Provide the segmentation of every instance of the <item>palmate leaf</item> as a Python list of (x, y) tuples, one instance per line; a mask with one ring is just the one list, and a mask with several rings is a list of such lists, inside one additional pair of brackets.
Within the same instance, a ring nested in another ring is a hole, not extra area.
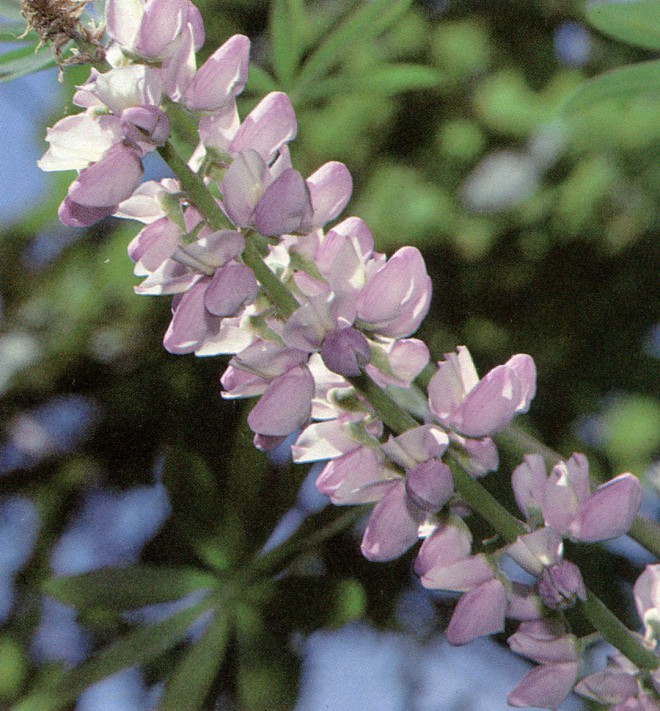
[(303, 0), (274, 0), (270, 16), (270, 32), (272, 41), (273, 63), (276, 76), (284, 88), (288, 87), (298, 67), (302, 53), (304, 32), (306, 21), (304, 4)]
[(197, 711), (201, 708), (222, 663), (229, 639), (230, 621), (229, 615), (222, 611), (216, 611), (214, 617), (208, 625), (201, 638), (188, 649), (166, 684), (164, 695), (158, 706), (159, 711)]
[(364, 75), (343, 75), (339, 77), (329, 77), (308, 88), (305, 93), (305, 100), (311, 100), (324, 99), (341, 93), (352, 92), (390, 96), (406, 91), (433, 88), (441, 88), (444, 84), (444, 77), (434, 68), (422, 65), (400, 63), (383, 65)]
[(383, 32), (399, 19), (411, 6), (413, 0), (376, 0), (361, 6), (342, 21), (317, 48), (303, 65), (294, 83), (294, 92), (301, 98), (306, 98), (306, 90), (322, 77), (328, 74), (341, 60), (354, 43), (367, 43)]
[(593, 108), (603, 101), (612, 99), (625, 101), (640, 96), (660, 92), (660, 59), (622, 67), (603, 74), (588, 81), (577, 90), (565, 103), (562, 110), (565, 115), (569, 115)]
[(208, 598), (196, 605), (173, 615), (165, 620), (135, 629), (99, 652), (87, 661), (65, 673), (52, 688), (40, 690), (30, 695), (16, 705), (12, 711), (59, 711), (72, 704), (81, 692), (91, 685), (125, 668), (145, 664), (159, 657), (184, 639), (191, 625), (208, 609), (214, 604), (214, 600)]
[(631, 2), (598, 2), (587, 5), (585, 12), (587, 19), (591, 25), (600, 31), (620, 41), (652, 50), (660, 50), (660, 2), (656, 0), (639, 0)]
[(47, 47), (36, 49), (34, 44), (33, 44), (0, 54), (0, 82), (10, 81), (19, 77), (39, 71), (54, 66), (55, 62), (51, 52)]
[(146, 565), (135, 565), (124, 568), (112, 568), (96, 570), (76, 576), (51, 578), (44, 584), (44, 591), (64, 603), (80, 609), (99, 607), (118, 611), (139, 608), (147, 605), (176, 600), (195, 590), (214, 587), (218, 580), (215, 576), (199, 569), (178, 567)]

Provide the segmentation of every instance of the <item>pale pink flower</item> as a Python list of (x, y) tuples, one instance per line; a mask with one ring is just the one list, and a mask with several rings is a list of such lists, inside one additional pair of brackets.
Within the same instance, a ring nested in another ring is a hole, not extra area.
[(504, 365), (496, 367), (480, 380), (478, 376), (468, 349), (459, 345), (456, 354), (447, 354), (444, 361), (438, 363), (438, 371), (429, 382), (429, 407), (439, 422), (450, 429), (469, 437), (482, 437), (493, 434), (505, 428), (516, 414), (527, 412), (536, 388), (536, 375), (534, 363), (530, 356), (522, 354), (515, 355)]
[(567, 633), (558, 623), (545, 619), (521, 623), (517, 632), (508, 639), (508, 643), (512, 650), (540, 664), (527, 674), (508, 695), (508, 703), (513, 706), (520, 707), (532, 706), (553, 709), (557, 709), (573, 689), (577, 680), (580, 659), (579, 644), (575, 636)]
[(559, 462), (552, 470), (548, 478), (544, 477), (544, 468), (539, 455), (528, 455), (512, 474), (512, 484), (518, 505), (526, 516), (536, 517), (541, 514), (546, 525), (552, 527), (562, 535), (583, 542), (594, 542), (616, 537), (627, 533), (637, 513), (641, 500), (641, 487), (638, 479), (631, 474), (623, 474), (598, 487), (594, 492), (590, 493), (588, 462), (585, 456), (576, 452), (567, 462)]

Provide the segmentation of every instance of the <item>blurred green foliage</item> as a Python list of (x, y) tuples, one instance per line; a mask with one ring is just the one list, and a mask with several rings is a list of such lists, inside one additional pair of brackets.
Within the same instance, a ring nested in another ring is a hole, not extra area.
[[(200, 5), (207, 24), (206, 55), (235, 31), (253, 38), (253, 80), (241, 101), (243, 116), (269, 88), (289, 91), (298, 113), (299, 137), (292, 148), (295, 165), (306, 175), (326, 160), (344, 160), (355, 177), (354, 197), (346, 213), (363, 216), (375, 234), (377, 249), (390, 252), (408, 243), (421, 247), (434, 283), (434, 304), (421, 332), (436, 358), (459, 343), (468, 343), (482, 372), (517, 351), (533, 354), (539, 369), (539, 390), (526, 425), (563, 454), (586, 449), (604, 477), (626, 470), (649, 477), (660, 443), (657, 208), (659, 193), (660, 100), (651, 94), (598, 88), (603, 98), (570, 99), (588, 78), (631, 64), (658, 77), (649, 60), (649, 38), (632, 47), (613, 40), (607, 18), (595, 21), (605, 34), (586, 27), (580, 4), (571, 0), (458, 0), (446, 4), (389, 2), (387, 13), (375, 2), (322, 3), (208, 0)], [(232, 624), (220, 615), (196, 648), (182, 644), (185, 613), (165, 628), (135, 637), (104, 667), (87, 667), (76, 686), (133, 660), (143, 660), (151, 680), (170, 676), (166, 708), (196, 708), (223, 688), (249, 711), (292, 708), (300, 660), (289, 644), (290, 636), (363, 618), (394, 628), (396, 601), (409, 579), (409, 559), (378, 566), (360, 558), (352, 529), (332, 529), (335, 511), (318, 512), (291, 548), (289, 575), (264, 586), (258, 576), (232, 588), (227, 582), (236, 571), (249, 570), (281, 516), (295, 503), (304, 467), (276, 466), (252, 448), (243, 403), (220, 402), (218, 380), (226, 361), (167, 355), (159, 344), (169, 317), (166, 303), (135, 296), (126, 245), (138, 227), (110, 220), (64, 244), (57, 258), (41, 263), (30, 257), (39, 240), (63, 240), (55, 215), (71, 176), (53, 176), (50, 193), (19, 222), (3, 228), (0, 243), (3, 363), (1, 400), (6, 439), (19, 414), (61, 392), (92, 396), (103, 413), (94, 433), (67, 458), (52, 456), (2, 476), (3, 493), (23, 493), (39, 503), (41, 526), (36, 551), (17, 584), (19, 601), (0, 638), (0, 702), (12, 703), (56, 679), (64, 709), (76, 693), (62, 668), (30, 666), (25, 651), (39, 615), (38, 589), (78, 606), (98, 642), (109, 641), (129, 627), (107, 609), (138, 604), (128, 599), (104, 600), (96, 578), (90, 584), (96, 603), (49, 583), (49, 554), (89, 487), (97, 483), (120, 489), (151, 482), (159, 460), (170, 497), (172, 515), (143, 553), (143, 561), (180, 571), (165, 585), (135, 569), (144, 602), (161, 600), (164, 591), (184, 592), (190, 566), (212, 572), (215, 594), (231, 598)], [(585, 55), (579, 62), (563, 55), (557, 39), (565, 27), (579, 29)], [(599, 556), (597, 574), (601, 579), (634, 578), (635, 566)], [(196, 695), (183, 706), (181, 679), (194, 672)], [(63, 93), (67, 101), (85, 70), (66, 71)], [(503, 469), (488, 485), (503, 489), (514, 461), (503, 457)], [(307, 549), (304, 537), (326, 528), (336, 534)], [(614, 584), (606, 595), (614, 609), (625, 609)], [(55, 708), (46, 695), (20, 709)]]

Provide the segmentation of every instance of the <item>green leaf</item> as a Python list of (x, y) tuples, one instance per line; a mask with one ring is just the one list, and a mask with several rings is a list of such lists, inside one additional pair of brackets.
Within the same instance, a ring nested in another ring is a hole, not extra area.
[(39, 71), (50, 67), (55, 64), (52, 54), (48, 48), (43, 47), (35, 51), (34, 45), (23, 47), (0, 54), (0, 82), (9, 81), (25, 75)]
[(59, 711), (71, 704), (84, 689), (100, 680), (128, 667), (145, 664), (157, 658), (183, 640), (190, 627), (197, 618), (214, 603), (208, 599), (160, 622), (135, 629), (85, 662), (63, 675), (53, 688), (39, 691), (26, 698), (15, 707), (13, 711)]
[(230, 618), (225, 612), (217, 611), (214, 618), (209, 624), (201, 638), (192, 645), (174, 671), (166, 685), (164, 695), (159, 705), (159, 711), (197, 711), (201, 709), (222, 663), (229, 638)]
[(109, 568), (69, 577), (52, 578), (45, 583), (44, 591), (64, 603), (80, 609), (102, 607), (114, 610), (134, 609), (147, 605), (179, 599), (190, 592), (207, 587), (212, 587), (218, 582), (216, 577), (199, 569), (189, 568), (146, 565), (136, 565), (125, 568)]
[(269, 73), (253, 63), (250, 63), (249, 68), (248, 83), (247, 87), (250, 92), (254, 94), (262, 95), (278, 89), (277, 83)]
[(603, 33), (623, 42), (652, 50), (660, 50), (660, 3), (656, 0), (640, 0), (633, 2), (598, 2), (587, 5), (585, 12), (588, 20), (591, 25)]
[(618, 100), (629, 100), (641, 95), (660, 91), (660, 59), (622, 67), (605, 73), (588, 81), (569, 97), (562, 108), (562, 112), (568, 116), (597, 106), (600, 102), (611, 99)]
[(360, 5), (358, 9), (342, 21), (338, 26), (313, 53), (303, 65), (295, 85), (295, 92), (304, 99), (307, 90), (315, 82), (327, 74), (348, 54), (351, 47), (356, 43), (367, 43), (383, 32), (405, 13), (412, 4), (412, 0), (374, 0), (369, 3)]
[(297, 69), (302, 53), (302, 41), (305, 23), (305, 12), (302, 0), (275, 0), (271, 9), (270, 22), (274, 67), (276, 76), (285, 88), (289, 85)]
[(368, 93), (384, 96), (391, 96), (405, 91), (443, 87), (445, 78), (435, 69), (427, 66), (401, 63), (390, 65), (385, 65), (363, 75), (331, 77), (324, 79), (317, 84), (308, 88), (305, 93), (305, 100), (314, 100), (331, 97), (343, 93), (353, 92)]

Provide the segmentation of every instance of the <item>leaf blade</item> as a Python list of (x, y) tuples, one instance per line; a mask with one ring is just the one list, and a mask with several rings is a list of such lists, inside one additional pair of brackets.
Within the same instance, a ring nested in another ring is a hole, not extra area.
[(23, 47), (0, 54), (0, 82), (10, 81), (25, 75), (37, 72), (48, 68), (54, 66), (55, 62), (49, 49), (45, 47), (35, 50), (34, 44)]
[(111, 568), (101, 569), (74, 576), (48, 579), (44, 586), (44, 591), (64, 603), (82, 609), (93, 607), (102, 607), (120, 611), (178, 599), (191, 592), (206, 587), (213, 587), (217, 582), (217, 578), (211, 574), (199, 569), (192, 568), (146, 565), (136, 565), (123, 568)]
[(216, 615), (209, 623), (201, 638), (190, 648), (174, 671), (166, 685), (164, 695), (159, 704), (159, 711), (198, 711), (202, 706), (223, 661), (231, 627), (229, 615), (222, 611), (216, 611)]
[(638, 0), (633, 2), (603, 2), (591, 3), (584, 9), (588, 22), (599, 31), (617, 40), (651, 50), (660, 50), (660, 4), (655, 0)]
[(304, 97), (305, 89), (337, 65), (353, 42), (367, 42), (382, 33), (407, 11), (413, 0), (377, 0), (361, 6), (342, 21), (339, 25), (317, 48), (303, 65), (295, 84), (295, 92)]
[(568, 98), (561, 109), (561, 113), (568, 116), (592, 108), (601, 102), (609, 99), (630, 100), (637, 96), (660, 91), (660, 59), (622, 67), (605, 73), (590, 80), (584, 84), (572, 95)]
[(213, 602), (207, 599), (162, 621), (135, 629), (85, 662), (63, 675), (53, 689), (40, 691), (24, 699), (15, 707), (14, 711), (59, 711), (72, 703), (85, 688), (125, 668), (147, 663), (163, 654), (182, 640), (193, 623)]

